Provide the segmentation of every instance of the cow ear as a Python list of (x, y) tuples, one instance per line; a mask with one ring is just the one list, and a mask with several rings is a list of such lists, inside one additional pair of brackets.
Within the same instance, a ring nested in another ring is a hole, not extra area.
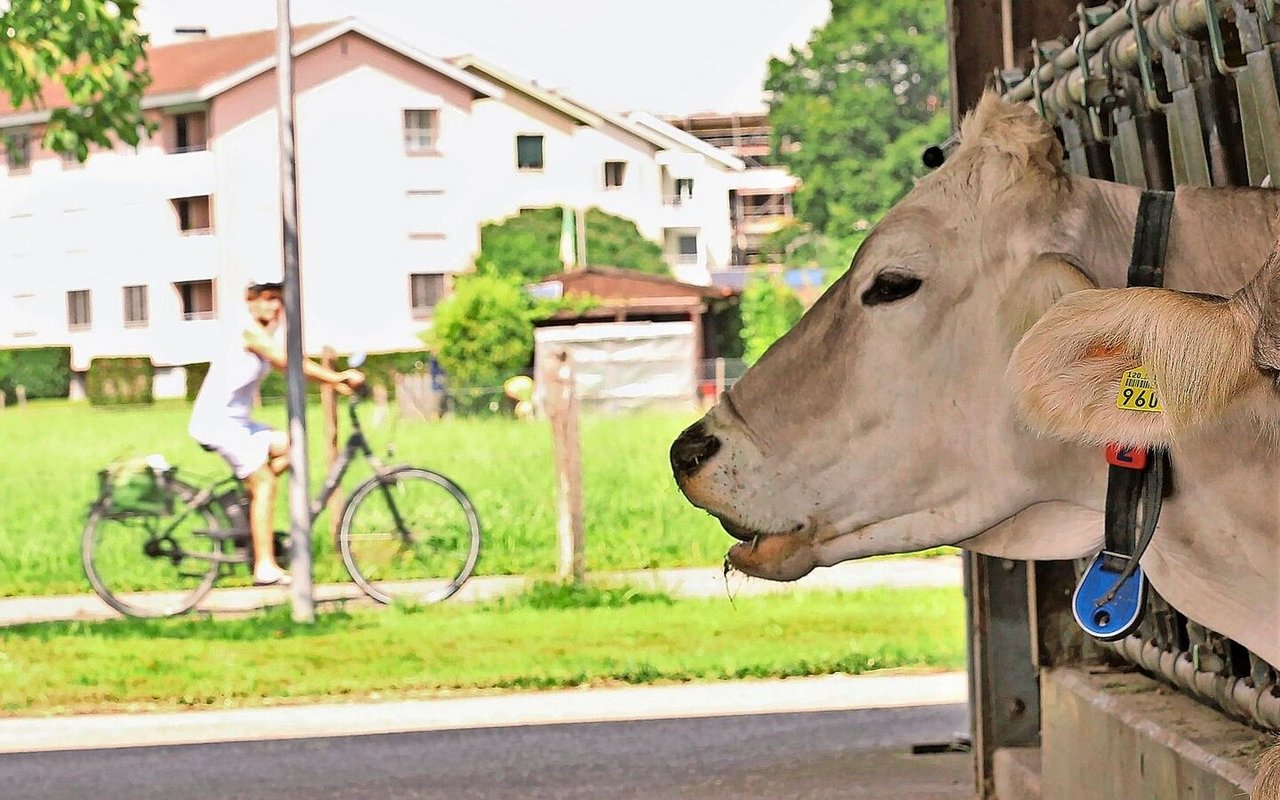
[(1254, 342), (1255, 362), (1259, 368), (1274, 372), (1280, 370), (1280, 241), (1277, 241), (1266, 263), (1254, 277), (1233, 299), (1253, 318), (1257, 320), (1257, 331)]
[[(1014, 350), (1007, 376), (1021, 415), (1032, 427), (1056, 437), (1098, 445), (1109, 441), (1138, 446), (1168, 446), (1178, 435), (1216, 415), (1259, 375), (1251, 360), (1252, 329), (1236, 305), (1160, 289), (1136, 288), (1081, 291), (1061, 299), (1029, 330)], [(1157, 412), (1119, 408), (1118, 401), (1123, 373), (1141, 365), (1153, 381), (1161, 410)]]
[(1065, 255), (1054, 253), (1045, 253), (1038, 256), (1030, 267), (1023, 272), (1002, 298), (1000, 304), (1000, 316), (1009, 337), (1008, 344), (1011, 349), (1030, 327), (1046, 313), (1059, 299), (1071, 293), (1094, 287), (1094, 283), (1073, 263)]

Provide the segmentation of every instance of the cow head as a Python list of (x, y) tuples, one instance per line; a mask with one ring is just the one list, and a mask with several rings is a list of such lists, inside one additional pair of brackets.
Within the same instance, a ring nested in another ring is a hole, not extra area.
[(782, 581), (797, 578), (813, 568), (853, 558), (955, 543), (981, 533), (1046, 494), (1042, 482), (1054, 480), (1053, 455), (1018, 427), (1003, 379), (1009, 356), (1022, 333), (1060, 296), (1093, 285), (1077, 267), (1065, 244), (1085, 214), (1063, 169), (1060, 145), (1052, 132), (1028, 107), (1008, 105), (989, 94), (962, 125), (960, 144), (944, 166), (924, 179), (884, 217), (860, 248), (849, 270), (704, 418), (684, 432), (672, 446), (671, 459), (677, 483), (691, 502), (715, 515), (742, 543), (729, 550), (729, 563), (750, 574)]
[[(1255, 277), (1230, 299), (1148, 288), (1083, 291), (1062, 299), (1029, 330), (1010, 361), (1009, 377), (1024, 419), (1037, 429), (1067, 440), (1096, 444), (1109, 440), (1142, 446), (1175, 447), (1182, 436), (1222, 416), (1232, 407), (1254, 413), (1264, 430), (1276, 431), (1275, 379), (1280, 365), (1280, 244)], [(1122, 373), (1137, 366), (1144, 367), (1155, 382), (1164, 410), (1160, 413), (1136, 413), (1116, 407)]]

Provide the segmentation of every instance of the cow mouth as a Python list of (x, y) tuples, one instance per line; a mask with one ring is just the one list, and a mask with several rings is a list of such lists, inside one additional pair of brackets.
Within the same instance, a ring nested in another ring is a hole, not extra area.
[(766, 537), (795, 535), (801, 533), (806, 526), (802, 524), (797, 524), (786, 530), (767, 532), (752, 528), (738, 523), (728, 518), (712, 513), (726, 533), (733, 537), (741, 542), (757, 541)]
[(760, 535), (757, 531), (751, 529), (726, 518), (714, 515), (726, 533), (742, 542), (750, 541)]
[(797, 580), (810, 572), (818, 563), (813, 544), (806, 536), (787, 533), (773, 533), (753, 536), (732, 546), (725, 555), (725, 573), (735, 570), (757, 578), (784, 582)]

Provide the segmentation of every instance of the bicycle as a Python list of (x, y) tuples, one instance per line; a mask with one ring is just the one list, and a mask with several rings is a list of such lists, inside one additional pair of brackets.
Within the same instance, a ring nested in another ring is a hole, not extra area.
[[(176, 468), (150, 468), (150, 491), (126, 498), (106, 470), (100, 473), (100, 495), (91, 506), (81, 545), (82, 563), (93, 589), (107, 604), (123, 614), (138, 617), (168, 617), (191, 611), (223, 575), (253, 563), (247, 492), (233, 475), (203, 487), (178, 478)], [(401, 601), (419, 604), (440, 602), (455, 594), (474, 571), (480, 551), (481, 528), (474, 506), (463, 490), (446, 477), (426, 468), (404, 465), (385, 467), (375, 456), (362, 431), (357, 410), (362, 395), (351, 396), (347, 405), (352, 430), (339, 457), (310, 505), (310, 524), (314, 524), (353, 462), (362, 456), (375, 473), (352, 492), (341, 511), (338, 540), (343, 563), (352, 580), (369, 596), (382, 603)], [(277, 557), (284, 565), (288, 559), (287, 535), (275, 532)]]

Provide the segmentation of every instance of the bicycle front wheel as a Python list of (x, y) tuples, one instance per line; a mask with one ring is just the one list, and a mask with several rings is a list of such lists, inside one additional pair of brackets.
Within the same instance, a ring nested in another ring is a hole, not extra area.
[(436, 603), (453, 595), (472, 574), (479, 556), (481, 531), (477, 515), (465, 493), (448, 478), (422, 468), (402, 467), (369, 479), (354, 491), (344, 509), (338, 538), (343, 561), (353, 580), (372, 598), (381, 602)]
[(82, 539), (82, 564), (94, 591), (109, 605), (121, 613), (136, 617), (167, 617), (187, 612), (208, 592), (218, 577), (221, 542), (207, 534), (217, 527), (217, 521), (207, 509), (180, 509), (177, 515), (142, 514), (126, 515), (111, 513), (99, 505), (91, 511)]

